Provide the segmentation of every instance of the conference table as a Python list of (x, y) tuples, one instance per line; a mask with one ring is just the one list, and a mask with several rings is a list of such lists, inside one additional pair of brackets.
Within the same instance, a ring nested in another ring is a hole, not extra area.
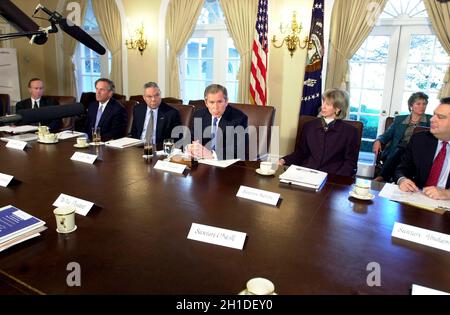
[[(395, 221), (443, 233), (450, 234), (450, 219), (448, 213), (442, 215), (378, 197), (382, 184), (372, 182), (371, 190), (377, 196), (369, 202), (348, 197), (355, 179), (330, 176), (322, 189), (317, 192), (280, 183), (277, 176), (284, 170), (278, 169), (274, 177), (256, 174), (257, 162), (240, 162), (224, 168), (200, 164), (183, 176), (154, 169), (157, 157), (148, 160), (142, 159), (142, 148), (117, 149), (101, 146), (79, 149), (73, 148), (74, 138), (54, 144), (31, 143), (25, 151), (10, 149), (0, 142), (0, 173), (12, 175), (18, 182), (0, 190), (0, 206), (13, 205), (45, 221), (48, 228), (42, 235), (0, 252), (0, 294), (191, 294), (234, 295), (243, 290), (248, 280), (255, 277), (267, 278), (274, 283), (276, 293), (285, 295), (324, 294), (410, 294), (412, 283), (450, 292), (450, 256), (448, 252), (392, 238), (391, 234)], [(61, 193), (96, 203), (87, 216), (76, 215), (77, 230), (68, 234), (57, 233), (52, 205)], [(242, 250), (190, 240), (187, 236), (193, 223), (248, 233)], [(276, 207), (237, 197), (237, 193), (241, 185), (281, 194), (281, 200)], [(66, 279), (72, 270), (66, 267), (74, 262), (80, 265), (81, 286), (68, 286)], [(98, 155), (98, 159), (92, 166), (69, 159), (76, 151)], [(377, 263), (380, 268), (380, 285), (370, 286), (367, 279), (371, 277), (371, 263)]]

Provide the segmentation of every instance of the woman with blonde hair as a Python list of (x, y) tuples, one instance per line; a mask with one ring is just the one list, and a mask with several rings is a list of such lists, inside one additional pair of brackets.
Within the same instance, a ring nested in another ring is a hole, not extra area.
[(303, 127), (300, 144), (297, 150), (279, 160), (279, 165), (289, 165), (293, 164), (326, 172), (332, 174), (347, 176), (352, 176), (356, 173), (358, 157), (359, 137), (358, 130), (354, 127), (342, 121), (347, 115), (349, 104), (349, 98), (348, 93), (340, 89), (329, 89), (323, 93), (321, 111), (318, 118), (306, 123)]

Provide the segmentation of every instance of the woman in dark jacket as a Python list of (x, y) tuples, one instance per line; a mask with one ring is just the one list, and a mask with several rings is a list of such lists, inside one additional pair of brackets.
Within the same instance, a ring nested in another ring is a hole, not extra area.
[[(425, 93), (417, 92), (411, 95), (408, 100), (408, 107), (411, 114), (405, 115), (400, 115), (396, 116), (393, 123), (384, 134), (379, 136), (373, 145), (373, 152), (377, 155), (381, 153), (381, 159), (383, 165), (379, 176), (375, 178), (375, 181), (390, 181), (394, 175), (396, 167), (399, 165), (400, 161), (415, 127), (420, 126), (429, 127), (430, 123), (431, 115), (424, 114), (428, 103), (428, 97)], [(381, 151), (381, 146), (390, 143), (385, 150)]]
[(347, 115), (349, 104), (349, 98), (347, 92), (339, 89), (331, 89), (323, 92), (321, 111), (318, 118), (307, 123), (303, 127), (300, 145), (296, 151), (286, 156), (279, 160), (279, 165), (289, 165), (293, 164), (326, 172), (332, 174), (347, 176), (352, 176), (356, 173), (358, 157), (359, 137), (358, 130), (354, 127), (342, 121)]

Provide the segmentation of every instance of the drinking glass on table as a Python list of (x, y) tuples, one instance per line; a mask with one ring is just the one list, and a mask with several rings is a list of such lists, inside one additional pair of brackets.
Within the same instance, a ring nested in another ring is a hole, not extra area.
[(163, 147), (164, 153), (168, 156), (170, 156), (172, 154), (174, 146), (174, 140), (172, 139), (165, 139), (163, 143)]
[(94, 144), (95, 145), (99, 145), (101, 141), (101, 137), (100, 128), (98, 127), (96, 128), (92, 128), (92, 140)]

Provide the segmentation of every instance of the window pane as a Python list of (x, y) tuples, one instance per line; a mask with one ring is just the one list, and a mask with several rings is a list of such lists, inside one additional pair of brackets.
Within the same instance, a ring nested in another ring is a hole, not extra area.
[(101, 67), (100, 60), (98, 59), (93, 59), (93, 73), (97, 73), (100, 74), (101, 72)]
[(214, 38), (210, 37), (208, 37), (206, 42), (202, 43), (201, 48), (201, 57), (204, 58), (213, 58), (214, 56)]
[(227, 76), (226, 80), (229, 81), (237, 80), (237, 74), (239, 70), (240, 61), (229, 61), (228, 63)]
[(443, 63), (448, 64), (450, 60), (450, 58), (442, 46), (436, 38), (435, 43), (435, 53), (433, 59), (434, 62), (439, 63)]
[(383, 91), (381, 90), (363, 90), (361, 100), (361, 113), (380, 114), (381, 109), (383, 104), (382, 105), (383, 99)]
[(364, 72), (364, 77), (363, 86), (367, 88), (376, 89), (383, 89), (384, 87), (384, 82), (386, 71), (386, 64), (379, 64), (373, 63), (375, 64), (366, 64)]
[(371, 36), (371, 39), (367, 42), (366, 55), (366, 60), (373, 61), (383, 62), (387, 62), (389, 46), (389, 37), (387, 36)]
[(412, 63), (428, 62), (432, 60), (433, 49), (434, 45), (434, 40), (435, 36), (431, 35), (413, 35), (411, 38), (409, 53), (408, 61)]
[(191, 39), (187, 46), (187, 58), (198, 58), (199, 56), (199, 44), (195, 39)]
[[(360, 104), (361, 94), (361, 90), (359, 89), (351, 89), (350, 92), (350, 107), (349, 111), (352, 112), (358, 112), (358, 111)], [(355, 120), (357, 120), (356, 118)]]
[(227, 42), (228, 44), (228, 58), (240, 58), (240, 56), (236, 48), (235, 48), (233, 40), (230, 38), (229, 37)]
[(229, 82), (228, 80), (227, 84), (227, 88), (229, 100), (231, 102), (236, 102), (237, 98), (238, 89), (238, 85), (237, 81), (235, 81)]
[(204, 80), (212, 80), (213, 78), (213, 60), (207, 60), (202, 62), (202, 74), (201, 78)]
[(187, 60), (186, 64), (185, 77), (187, 79), (197, 79), (200, 77), (199, 74), (200, 73), (199, 68), (199, 64), (198, 60)]
[(377, 135), (379, 116), (374, 116), (362, 115), (359, 120), (363, 123), (364, 126), (363, 131), (363, 138), (375, 139)]
[(91, 66), (91, 60), (89, 59), (84, 61), (84, 69), (83, 73), (86, 74), (90, 74), (92, 69)]
[(362, 87), (363, 79), (363, 72), (364, 68), (362, 63), (357, 63), (351, 62), (350, 65), (350, 78), (351, 76), (350, 84), (352, 88), (358, 88)]
[(424, 64), (409, 64), (407, 67), (405, 82), (405, 90), (423, 90), (427, 89), (428, 83), (429, 75), (431, 71), (431, 66)]

